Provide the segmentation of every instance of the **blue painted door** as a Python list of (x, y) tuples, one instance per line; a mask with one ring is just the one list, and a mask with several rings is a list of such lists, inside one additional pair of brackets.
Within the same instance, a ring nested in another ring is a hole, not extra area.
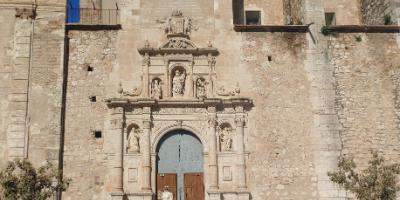
[[(164, 174), (172, 173), (177, 175), (177, 200), (185, 200), (184, 175), (186, 173), (203, 173), (203, 148), (201, 142), (191, 133), (187, 131), (180, 130), (172, 132), (164, 137), (160, 142), (158, 147), (157, 160), (157, 170), (158, 174)], [(157, 191), (164, 190), (161, 188), (157, 188)]]
[(79, 23), (80, 21), (80, 0), (68, 0), (68, 15), (67, 22), (70, 23)]

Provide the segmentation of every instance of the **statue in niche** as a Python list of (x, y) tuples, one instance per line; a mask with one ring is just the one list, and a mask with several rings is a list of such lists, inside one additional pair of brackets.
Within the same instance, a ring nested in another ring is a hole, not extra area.
[(232, 136), (231, 131), (232, 131), (230, 127), (226, 126), (221, 129), (220, 138), (220, 147), (221, 151), (231, 151), (232, 149)]
[(196, 85), (196, 94), (197, 98), (205, 98), (206, 96), (206, 81), (204, 79), (200, 78), (198, 80), (197, 78)]
[(151, 90), (151, 94), (152, 98), (157, 99), (162, 99), (162, 90), (159, 79), (154, 79), (152, 82)]
[(132, 153), (132, 152), (137, 153), (140, 151), (139, 142), (139, 129), (137, 127), (133, 127), (130, 131), (128, 135), (127, 144), (127, 152)]
[(183, 73), (179, 70), (175, 70), (175, 74), (172, 81), (172, 96), (175, 97), (182, 97), (184, 93), (185, 79), (186, 78), (184, 73)]

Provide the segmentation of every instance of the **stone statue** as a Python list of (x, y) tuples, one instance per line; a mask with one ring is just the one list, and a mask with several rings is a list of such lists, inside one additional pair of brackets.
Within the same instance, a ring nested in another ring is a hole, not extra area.
[(169, 188), (166, 186), (165, 188), (164, 186), (164, 191), (160, 192), (158, 196), (158, 199), (161, 200), (173, 200), (173, 194), (170, 190), (169, 192)]
[(232, 141), (231, 128), (229, 127), (223, 127), (220, 134), (220, 145), (221, 151), (228, 151), (232, 150)]
[(139, 142), (139, 132), (138, 128), (132, 128), (129, 133), (127, 141), (127, 152), (133, 152), (138, 153), (140, 151)]
[(198, 80), (197, 78), (196, 85), (196, 95), (198, 98), (202, 98), (206, 97), (206, 91), (205, 87), (206, 83), (204, 79), (199, 78)]
[(185, 74), (178, 70), (176, 70), (173, 79), (172, 84), (172, 91), (173, 97), (182, 97), (184, 93), (185, 79)]
[(158, 99), (162, 99), (162, 89), (158, 79), (154, 79), (152, 83), (151, 94), (152, 98)]

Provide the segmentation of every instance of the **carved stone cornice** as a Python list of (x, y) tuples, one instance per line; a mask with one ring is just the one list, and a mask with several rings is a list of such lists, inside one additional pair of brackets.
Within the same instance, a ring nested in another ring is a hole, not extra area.
[(219, 55), (219, 51), (215, 48), (168, 48), (149, 48), (143, 47), (145, 48), (139, 48), (138, 51), (141, 55), (145, 55), (146, 53), (150, 56), (160, 55), (173, 54), (191, 54), (195, 56), (205, 55), (206, 56), (210, 54), (214, 56), (218, 56)]
[(232, 98), (226, 99), (216, 98), (194, 99), (173, 99), (159, 100), (148, 98), (138, 98), (134, 99), (128, 98), (112, 98), (104, 100), (110, 108), (121, 107), (175, 107), (179, 107), (186, 106), (193, 107), (202, 107), (206, 108), (211, 107), (235, 107), (240, 106), (245, 109), (253, 107), (253, 101), (248, 98)]
[(34, 7), (30, 8), (17, 8), (15, 9), (16, 13), (15, 16), (16, 18), (25, 19), (35, 19), (37, 14), (36, 12), (36, 8)]

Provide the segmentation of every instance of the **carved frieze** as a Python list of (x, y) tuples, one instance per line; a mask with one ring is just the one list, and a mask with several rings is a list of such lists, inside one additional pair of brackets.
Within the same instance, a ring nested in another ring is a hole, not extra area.
[(165, 107), (167, 108), (159, 108), (154, 110), (153, 113), (154, 114), (169, 114), (173, 115), (180, 114), (196, 114), (205, 113), (207, 112), (206, 109), (202, 108), (188, 107), (175, 108), (171, 108)]

